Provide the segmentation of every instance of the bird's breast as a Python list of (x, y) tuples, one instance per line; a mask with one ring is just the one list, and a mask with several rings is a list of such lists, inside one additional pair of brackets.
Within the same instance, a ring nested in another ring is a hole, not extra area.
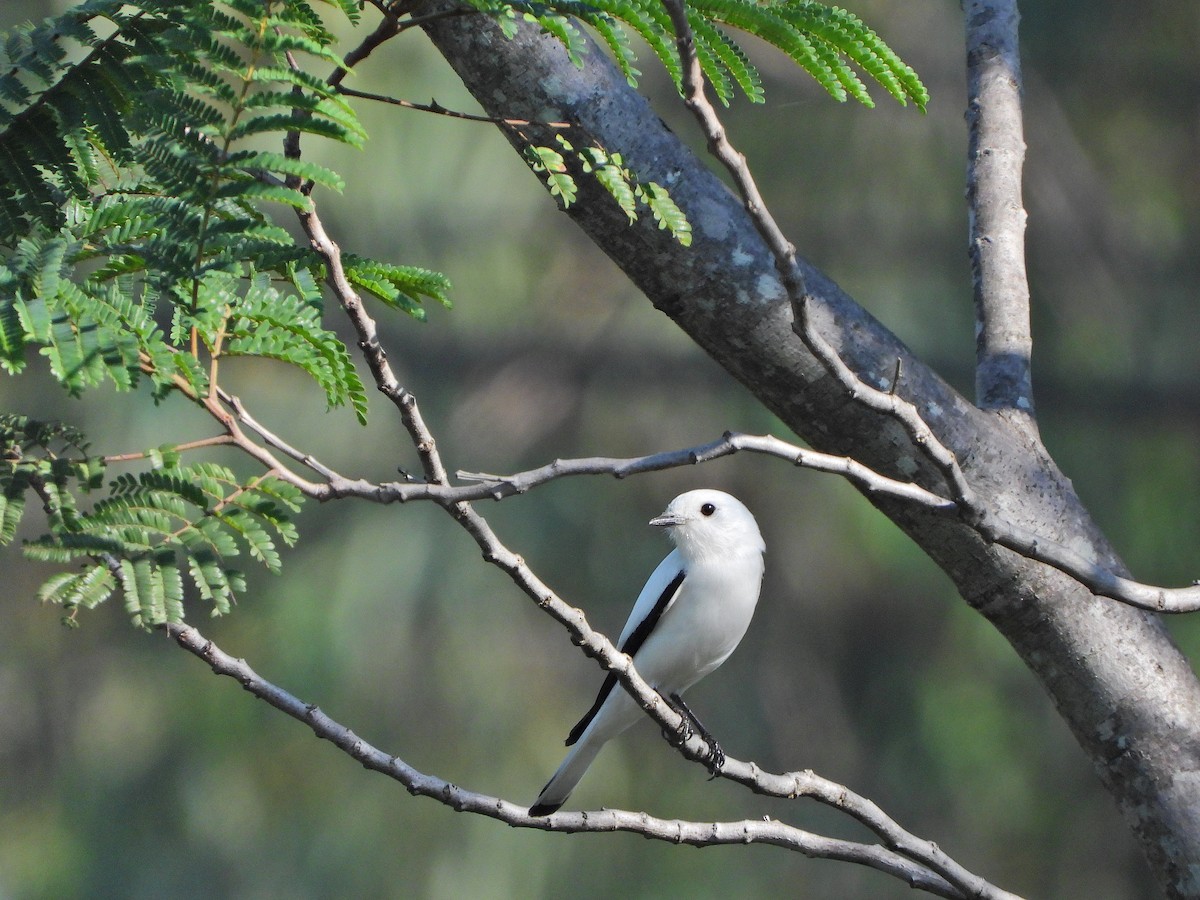
[(756, 554), (740, 559), (723, 559), (714, 564), (700, 564), (688, 568), (679, 596), (664, 615), (654, 633), (635, 657), (635, 663), (644, 677), (661, 690), (672, 692), (685, 690), (717, 667), (731, 654), (746, 632), (757, 604), (763, 569), (762, 556)]

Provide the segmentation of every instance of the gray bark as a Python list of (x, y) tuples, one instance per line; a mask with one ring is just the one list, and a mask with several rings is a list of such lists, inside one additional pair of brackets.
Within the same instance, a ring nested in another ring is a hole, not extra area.
[[(622, 155), (639, 177), (666, 185), (695, 228), (692, 248), (681, 248), (646, 215), (631, 226), (616, 204), (581, 175), (579, 199), (568, 213), (660, 309), (815, 449), (850, 455), (889, 475), (913, 478), (933, 490), (943, 489), (935, 473), (899, 427), (856, 404), (809, 354), (791, 330), (792, 315), (773, 262), (737, 198), (667, 127), (596, 48), (581, 71), (571, 64), (557, 42), (526, 27), (510, 42), (482, 15), (437, 20), (426, 31), (489, 115), (574, 122), (570, 138), (577, 146), (589, 138)], [(1167, 896), (1200, 897), (1200, 684), (1156, 616), (1093, 595), (1068, 576), (987, 543), (968, 526), (916, 506), (873, 498), (873, 502), (945, 570), (964, 598), (1000, 631), (1043, 684), (1138, 838)], [(819, 329), (865, 382), (888, 388), (901, 361), (899, 393), (916, 404), (939, 438), (956, 453), (972, 486), (997, 513), (1119, 570), (1122, 564), (1038, 439), (1007, 410), (982, 410), (958, 394), (819, 270), (801, 261)], [(552, 143), (548, 133), (523, 129), (539, 143)]]
[(977, 354), (976, 391), (978, 404), (985, 409), (1009, 408), (1033, 417), (1033, 394), (1030, 370), (1032, 347), (1029, 313), (1029, 293), (1023, 252), (1026, 215), (1021, 199), (1022, 168), (1025, 156), (1019, 55), (1016, 41), (1018, 17), (1015, 0), (966, 0), (963, 13), (967, 21), (968, 135), (968, 177), (969, 247), (973, 276), (976, 312)]

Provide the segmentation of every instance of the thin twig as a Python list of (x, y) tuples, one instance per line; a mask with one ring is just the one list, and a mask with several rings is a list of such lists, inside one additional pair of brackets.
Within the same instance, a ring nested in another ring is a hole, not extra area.
[[(170, 450), (174, 452), (183, 452), (215, 446), (235, 444), (235, 440), (228, 434), (223, 434), (170, 446)], [(142, 451), (119, 454), (106, 455), (101, 458), (104, 463), (109, 464), (139, 461), (150, 457), (150, 451)]]
[(515, 118), (503, 118), (469, 113), (448, 109), (433, 99), (427, 104), (339, 86), (337, 91), (342, 95), (369, 100), (468, 121), (515, 127), (535, 126), (553, 129), (568, 129), (574, 127), (568, 122), (546, 122)]
[[(531, 817), (524, 805), (473, 792), (417, 770), (403, 760), (379, 750), (315, 706), (305, 702), (263, 678), (243, 660), (232, 657), (190, 625), (168, 624), (163, 628), (179, 646), (206, 662), (215, 673), (236, 680), (245, 690), (310, 728), (318, 737), (326, 739), (367, 768), (397, 780), (413, 795), (430, 797), (458, 811), (485, 815), (513, 826), (568, 833), (625, 831), (660, 840), (702, 847), (733, 844), (760, 843), (783, 847), (812, 857), (845, 861), (867, 866), (903, 880), (911, 886), (946, 898), (1013, 898), (987, 884), (982, 891), (970, 892), (957, 888), (906, 852), (915, 848), (903, 846), (896, 849), (820, 836), (772, 819), (705, 823), (658, 819), (642, 813), (610, 809), (586, 812), (559, 812), (549, 817)], [(836, 805), (868, 818), (906, 845), (904, 833), (896, 834), (878, 808), (842, 788), (804, 772), (773, 777), (787, 783), (795, 796), (831, 795)], [(933, 845), (916, 840), (917, 847), (935, 855), (945, 855)]]
[[(323, 464), (313, 456), (295, 448), (264, 427), (252, 417), (238, 397), (230, 394), (222, 389), (220, 393), (221, 399), (232, 407), (240, 422), (255, 432), (269, 444), (299, 463), (313, 470), (328, 480), (339, 478), (336, 472)], [(279, 467), (280, 474), (287, 471)], [(302, 488), (300, 482), (295, 485)]]
[(370, 34), (356, 47), (346, 54), (343, 60), (342, 67), (333, 72), (326, 81), (331, 85), (338, 86), (355, 66), (367, 58), (376, 49), (384, 43), (397, 35), (400, 29), (396, 17), (386, 12), (375, 30)]
[(745, 156), (734, 148), (728, 139), (724, 126), (705, 94), (704, 79), (683, 0), (663, 0), (676, 33), (678, 49), (682, 63), (682, 83), (684, 103), (697, 119), (706, 138), (710, 152), (724, 165), (734, 180), (754, 224), (770, 250), (778, 271), (790, 297), (804, 296), (806, 292), (803, 276), (796, 261), (795, 249), (782, 232), (767, 207), (746, 162)]
[(329, 283), (358, 335), (358, 345), (363, 354), (377, 387), (396, 407), (417, 451), (426, 481), (432, 484), (448, 483), (447, 473), (436, 452), (436, 445), (431, 433), (425, 425), (412, 394), (400, 384), (387, 360), (387, 356), (379, 340), (376, 323), (366, 311), (361, 299), (350, 283), (342, 266), (340, 249), (328, 235), (313, 203), (309, 210), (299, 210), (297, 214), (312, 246), (325, 260)]

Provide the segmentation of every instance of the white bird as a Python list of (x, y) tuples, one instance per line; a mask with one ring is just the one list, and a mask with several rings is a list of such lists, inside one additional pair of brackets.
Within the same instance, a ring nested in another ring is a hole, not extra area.
[[(651, 525), (665, 527), (677, 547), (656, 568), (640, 593), (618, 641), (619, 650), (630, 655), (639, 674), (693, 724), (711, 749), (709, 767), (714, 773), (725, 762), (722, 752), (679, 695), (722, 664), (739, 644), (749, 625), (758, 600), (763, 573), (765, 545), (752, 513), (732, 495), (716, 490), (693, 490), (674, 498), (662, 515), (650, 520)], [(529, 810), (531, 816), (549, 815), (561, 807), (604, 745), (643, 717), (640, 706), (609, 672), (592, 707), (573, 728), (565, 743), (572, 748)]]

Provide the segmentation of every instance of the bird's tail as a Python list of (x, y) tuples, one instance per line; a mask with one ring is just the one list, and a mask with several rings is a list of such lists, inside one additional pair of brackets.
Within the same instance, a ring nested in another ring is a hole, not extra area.
[(545, 816), (557, 811), (566, 801), (596, 757), (605, 742), (600, 740), (589, 740), (586, 733), (581, 741), (572, 746), (558, 769), (544, 787), (529, 811), (530, 816)]

